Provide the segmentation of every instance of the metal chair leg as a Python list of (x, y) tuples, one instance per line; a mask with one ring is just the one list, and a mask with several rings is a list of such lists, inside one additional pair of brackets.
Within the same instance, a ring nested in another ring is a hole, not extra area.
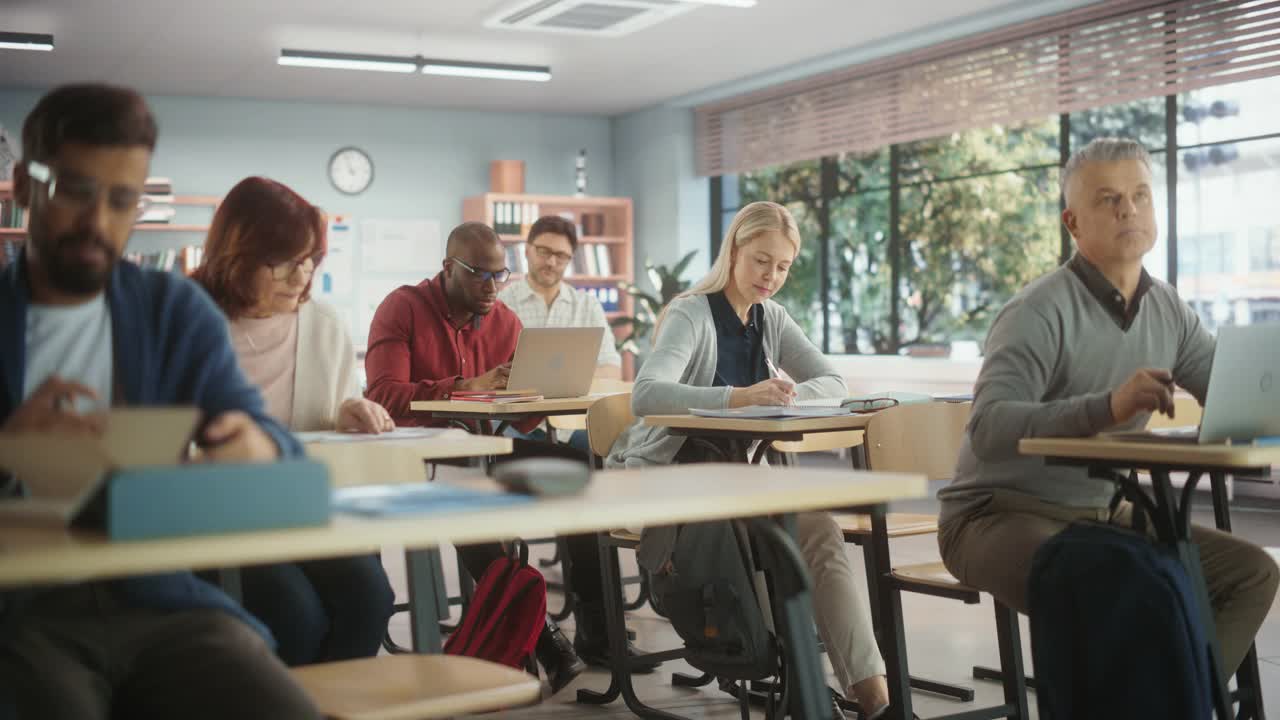
[(1004, 674), (1003, 687), (1005, 704), (1013, 706), (1016, 713), (1008, 716), (1017, 720), (1028, 720), (1029, 713), (1018, 615), (1017, 611), (1003, 604), (993, 598), (1001, 665)]

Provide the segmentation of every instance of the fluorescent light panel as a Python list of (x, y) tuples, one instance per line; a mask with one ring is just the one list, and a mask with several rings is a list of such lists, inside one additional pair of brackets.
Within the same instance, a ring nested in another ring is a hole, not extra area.
[(277, 60), (279, 65), (390, 72), (407, 74), (417, 72), (418, 65), (415, 59), (403, 57), (327, 52), (300, 51), (284, 49)]
[(47, 34), (25, 33), (15, 32), (0, 32), (0, 49), (8, 49), (42, 51), (52, 51), (54, 47), (53, 35)]
[(436, 75), (545, 82), (552, 78), (549, 66), (519, 65), (495, 63), (483, 63), (425, 58), (421, 56), (391, 56), (282, 49), (278, 61), (279, 65), (410, 73), (418, 72)]
[(421, 73), (447, 76), (546, 82), (551, 79), (550, 67), (538, 66), (478, 63), (431, 59), (423, 59)]

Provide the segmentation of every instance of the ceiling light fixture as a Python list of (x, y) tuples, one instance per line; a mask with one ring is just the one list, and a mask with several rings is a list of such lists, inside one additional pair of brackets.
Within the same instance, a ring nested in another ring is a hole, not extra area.
[(417, 71), (418, 65), (414, 58), (360, 54), (290, 50), (283, 49), (278, 60), (279, 65), (374, 71), (401, 73), (413, 73)]
[(0, 49), (8, 49), (42, 51), (51, 51), (55, 48), (52, 34), (44, 34), (13, 32), (0, 32)]
[(753, 7), (757, 4), (757, 0), (681, 0), (684, 2), (692, 4), (717, 5), (723, 6), (745, 8)]
[(551, 77), (550, 67), (544, 66), (480, 63), (422, 58), (421, 73), (426, 74), (460, 77), (467, 77), (544, 82), (550, 81)]
[(487, 63), (425, 58), (419, 55), (409, 56), (394, 56), (293, 50), (283, 49), (278, 60), (279, 65), (361, 70), (403, 73), (417, 73), (449, 76), (546, 82), (551, 79), (551, 68), (546, 66)]

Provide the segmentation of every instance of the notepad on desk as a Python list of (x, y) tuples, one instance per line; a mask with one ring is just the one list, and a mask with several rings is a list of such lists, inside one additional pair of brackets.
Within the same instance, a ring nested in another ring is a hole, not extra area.
[(441, 483), (374, 485), (343, 488), (334, 491), (332, 495), (332, 507), (335, 512), (370, 517), (413, 515), (423, 515), (447, 512), (462, 512), (523, 504), (535, 501), (533, 496), (460, 487)]
[(690, 414), (701, 417), (749, 419), (788, 419), (848, 416), (850, 411), (839, 407), (827, 407), (807, 405), (779, 406), (769, 406), (753, 405), (738, 408), (718, 409), (690, 409)]

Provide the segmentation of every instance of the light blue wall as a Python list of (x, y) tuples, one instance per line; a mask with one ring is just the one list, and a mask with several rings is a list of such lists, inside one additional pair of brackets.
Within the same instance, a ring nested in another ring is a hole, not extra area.
[(694, 280), (700, 278), (709, 266), (709, 180), (696, 175), (693, 156), (693, 111), (687, 108), (656, 107), (613, 118), (613, 134), (615, 184), (619, 194), (633, 198), (635, 210), (635, 251), (638, 280), (648, 286), (642, 271), (644, 263), (672, 264), (690, 250), (700, 251), (684, 277)]
[[(363, 219), (438, 218), (445, 230), (460, 221), (462, 198), (488, 190), (488, 165), (493, 159), (520, 159), (526, 161), (526, 192), (570, 195), (574, 190), (574, 161), (580, 148), (588, 149), (589, 192), (602, 195), (613, 193), (612, 144), (609, 118), (590, 116), (460, 111), (192, 97), (151, 97), (160, 127), (160, 138), (151, 173), (172, 178), (177, 193), (222, 195), (247, 174), (264, 174), (292, 186), (307, 199), (331, 211)], [(327, 163), (334, 149), (352, 144), (369, 151), (375, 165), (375, 182), (363, 195), (352, 198), (336, 192), (326, 178)], [(0, 89), (0, 123), (17, 137), (22, 121), (42, 93)]]

